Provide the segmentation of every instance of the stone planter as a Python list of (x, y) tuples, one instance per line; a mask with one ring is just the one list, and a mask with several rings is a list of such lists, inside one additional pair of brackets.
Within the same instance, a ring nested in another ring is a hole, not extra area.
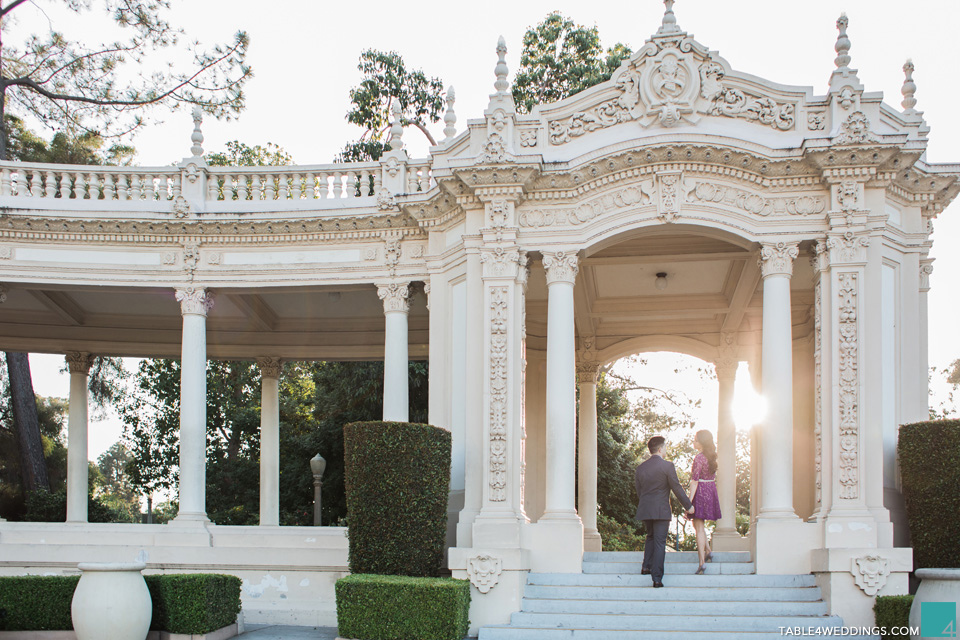
[(74, 628), (78, 640), (144, 640), (148, 633), (152, 617), (152, 599), (141, 572), (146, 566), (142, 563), (83, 563), (78, 565), (82, 575), (73, 597), (71, 611)]
[[(915, 575), (921, 582), (911, 606), (909, 617), (909, 627), (918, 629), (921, 625), (921, 602), (937, 602), (956, 603), (960, 602), (960, 568), (930, 568), (916, 570)], [(922, 638), (927, 636), (919, 636), (911, 635), (911, 638)], [(938, 635), (943, 629), (937, 629)], [(956, 633), (956, 622), (953, 629)], [(930, 634), (930, 629), (925, 630)]]

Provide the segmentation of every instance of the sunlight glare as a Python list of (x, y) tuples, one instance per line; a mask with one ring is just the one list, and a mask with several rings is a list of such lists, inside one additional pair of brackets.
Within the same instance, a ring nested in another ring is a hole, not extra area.
[(765, 398), (757, 393), (751, 382), (747, 362), (740, 362), (734, 384), (734, 396), (732, 409), (736, 428), (740, 430), (748, 430), (763, 420), (766, 414), (767, 406)]

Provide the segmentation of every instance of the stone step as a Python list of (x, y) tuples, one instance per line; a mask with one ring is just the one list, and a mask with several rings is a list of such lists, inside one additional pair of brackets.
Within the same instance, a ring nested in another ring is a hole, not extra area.
[[(626, 562), (583, 562), (583, 574), (640, 574), (642, 569), (642, 563)], [(712, 562), (704, 565), (705, 574), (714, 575), (720, 574), (739, 575), (753, 574), (755, 570), (754, 563), (716, 563)], [(671, 562), (664, 565), (665, 575), (694, 575), (699, 566), (697, 562)]]
[(838, 616), (722, 616), (630, 615), (623, 614), (615, 615), (557, 613), (534, 613), (521, 611), (511, 615), (510, 625), (520, 627), (548, 629), (554, 628), (569, 629), (586, 629), (675, 631), (756, 632), (778, 633), (784, 627), (816, 628), (839, 627), (843, 622)]
[[(583, 556), (584, 562), (629, 562), (642, 563), (644, 552), (585, 552)], [(751, 563), (751, 552), (714, 552), (712, 562), (717, 563)], [(669, 552), (665, 554), (665, 563), (680, 562), (698, 563), (698, 553), (691, 551), (684, 552)]]
[[(710, 630), (684, 631), (589, 629), (552, 629), (516, 627), (504, 625), (494, 625), (481, 628), (478, 640), (783, 640), (784, 636), (778, 632), (722, 632)], [(878, 640), (879, 636), (842, 636), (847, 640)]]
[[(781, 587), (811, 587), (816, 585), (814, 576), (809, 574), (801, 575), (721, 575), (666, 575), (663, 582), (666, 588), (675, 587), (749, 587), (758, 588)], [(628, 574), (545, 573), (528, 573), (527, 585), (609, 586), (653, 587), (650, 575)], [(710, 600), (709, 594), (705, 593), (704, 600)]]
[(571, 585), (547, 585), (527, 584), (524, 589), (524, 596), (532, 599), (577, 600), (587, 599), (629, 601), (653, 601), (658, 602), (675, 601), (698, 602), (706, 600), (713, 602), (812, 602), (819, 601), (821, 597), (820, 589), (816, 586), (802, 587), (722, 587), (712, 588), (707, 591), (701, 587), (666, 587), (662, 589), (653, 589), (650, 584), (643, 586), (593, 586)]
[(701, 616), (731, 616), (744, 615), (748, 612), (752, 616), (825, 616), (829, 613), (826, 603), (819, 601), (747, 601), (735, 600), (725, 601), (669, 600), (643, 601), (604, 599), (543, 599), (524, 596), (521, 607), (523, 612), (535, 613), (584, 614)]

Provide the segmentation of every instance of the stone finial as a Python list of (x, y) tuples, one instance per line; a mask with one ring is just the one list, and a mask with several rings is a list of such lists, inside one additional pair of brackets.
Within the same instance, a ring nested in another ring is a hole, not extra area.
[(836, 25), (839, 32), (835, 47), (836, 54), (835, 63), (838, 71), (844, 72), (848, 72), (851, 59), (849, 52), (851, 44), (846, 32), (849, 22), (846, 13), (841, 13), (840, 17), (837, 21)]
[(204, 138), (201, 130), (202, 116), (202, 111), (199, 106), (195, 106), (192, 113), (194, 128), (191, 138), (193, 144), (191, 147), (191, 152), (194, 157), (202, 157), (204, 152), (202, 145)]
[(391, 150), (398, 151), (403, 148), (402, 136), (403, 134), (403, 128), (401, 120), (401, 107), (398, 100), (394, 100), (391, 111), (392, 115), (392, 119), (390, 131), (390, 146)]
[(505, 59), (507, 49), (504, 37), (501, 35), (498, 40), (496, 51), (498, 55), (498, 62), (495, 68), (496, 79), (495, 86), (496, 91), (500, 94), (505, 94), (509, 88), (509, 84), (507, 80), (508, 68)]
[(916, 85), (913, 79), (914, 65), (911, 59), (908, 59), (902, 68), (905, 76), (901, 91), (904, 98), (901, 104), (906, 115), (915, 115), (918, 113), (915, 108), (917, 101), (915, 97)]
[(448, 88), (445, 100), (447, 107), (443, 120), (445, 124), (444, 133), (445, 137), (444, 142), (448, 142), (454, 138), (456, 134), (456, 124), (457, 118), (454, 111), (455, 95), (454, 87), (452, 85)]
[(657, 31), (657, 35), (668, 35), (682, 32), (677, 23), (676, 17), (673, 11), (673, 6), (676, 0), (664, 0), (665, 10), (661, 26)]

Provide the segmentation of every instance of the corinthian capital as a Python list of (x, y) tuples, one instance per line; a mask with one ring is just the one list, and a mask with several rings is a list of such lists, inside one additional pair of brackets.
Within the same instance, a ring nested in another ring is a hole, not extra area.
[(92, 365), (94, 358), (90, 353), (80, 352), (68, 352), (65, 356), (68, 367), (69, 373), (80, 373), (87, 375)]
[(764, 277), (779, 275), (791, 277), (793, 268), (793, 261), (798, 257), (799, 253), (798, 243), (790, 243), (781, 242), (774, 244), (762, 244), (759, 263), (761, 267), (762, 275)]
[(199, 315), (206, 316), (208, 311), (214, 307), (214, 298), (213, 294), (202, 287), (187, 287), (176, 289), (176, 300), (181, 303), (181, 313), (184, 315)]
[(378, 285), (378, 296), (383, 302), (385, 313), (396, 312), (408, 313), (409, 309), (409, 283), (395, 283), (381, 284)]
[(279, 378), (282, 367), (282, 363), (279, 358), (269, 357), (262, 357), (257, 359), (257, 363), (263, 378)]
[(548, 285), (559, 282), (574, 283), (578, 272), (578, 259), (576, 253), (560, 251), (555, 253), (543, 253), (543, 265), (546, 272), (546, 280)]

